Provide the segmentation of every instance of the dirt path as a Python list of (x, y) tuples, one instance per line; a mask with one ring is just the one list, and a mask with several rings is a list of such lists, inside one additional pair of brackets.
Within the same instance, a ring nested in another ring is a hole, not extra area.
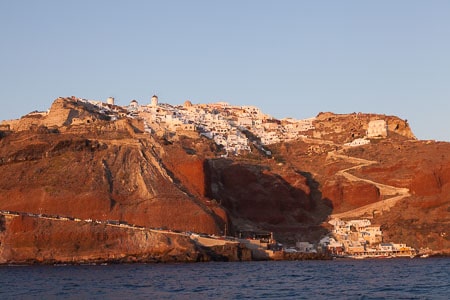
[(373, 211), (386, 211), (393, 207), (397, 202), (411, 195), (408, 188), (400, 188), (357, 177), (347, 172), (351, 170), (357, 169), (377, 163), (377, 162), (339, 154), (335, 152), (329, 152), (327, 159), (340, 159), (358, 165), (339, 171), (335, 174), (344, 176), (348, 181), (363, 181), (375, 185), (380, 191), (381, 196), (383, 200), (367, 205), (342, 213), (330, 215), (331, 218), (346, 218), (359, 217), (366, 214), (372, 215)]

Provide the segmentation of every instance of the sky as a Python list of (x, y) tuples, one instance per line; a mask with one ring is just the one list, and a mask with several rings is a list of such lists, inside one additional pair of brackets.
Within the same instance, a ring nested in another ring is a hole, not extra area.
[(127, 105), (133, 98), (142, 104), (149, 103), (152, 95), (157, 94), (160, 102), (176, 105), (188, 100), (195, 104), (224, 101), (234, 105), (252, 105), (279, 119), (289, 117), (300, 119), (313, 117), (322, 112), (347, 113), (358, 112), (394, 115), (407, 120), (418, 139), (450, 140), (450, 1), (381, 0), (373, 1), (348, 0), (280, 1), (249, 0), (205, 1), (138, 1), (90, 0), (64, 1), (0, 0), (0, 120), (15, 119), (34, 110), (45, 111), (58, 96), (74, 96), (87, 99), (106, 101), (107, 97), (115, 97), (117, 105)]

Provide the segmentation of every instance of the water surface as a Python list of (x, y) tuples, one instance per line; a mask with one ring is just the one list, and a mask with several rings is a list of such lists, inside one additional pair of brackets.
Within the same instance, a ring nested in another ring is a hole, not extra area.
[(356, 260), (256, 262), (227, 263), (165, 264), (91, 265), (83, 266), (0, 266), (0, 299), (19, 298), (59, 298), (78, 299), (82, 298), (99, 299), (266, 299), (437, 299), (450, 299), (450, 258), (430, 258), (428, 259), (388, 259)]

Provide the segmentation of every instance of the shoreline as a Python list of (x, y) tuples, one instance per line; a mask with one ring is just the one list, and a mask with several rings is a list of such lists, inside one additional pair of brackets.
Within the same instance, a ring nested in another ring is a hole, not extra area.
[[(215, 262), (220, 262), (224, 263), (231, 262), (251, 262), (280, 261), (296, 261), (321, 260), (325, 261), (346, 260), (355, 260), (355, 257), (347, 256), (333, 256), (324, 254), (308, 253), (288, 253), (281, 251), (269, 259), (234, 260), (213, 260), (215, 259), (194, 261), (190, 260), (159, 260), (155, 259), (147, 260), (134, 260), (134, 261), (125, 259), (113, 260), (74, 261), (58, 261), (54, 260), (42, 261), (35, 260), (0, 263), (0, 267), (52, 266), (94, 266), (117, 265), (144, 264), (191, 264)], [(374, 260), (383, 260), (387, 259), (391, 260), (404, 259), (419, 259), (450, 258), (450, 253), (435, 253), (437, 254), (432, 254), (427, 257), (421, 257), (421, 255), (417, 255), (413, 257), (400, 256), (394, 257), (367, 257), (356, 259), (357, 261)]]

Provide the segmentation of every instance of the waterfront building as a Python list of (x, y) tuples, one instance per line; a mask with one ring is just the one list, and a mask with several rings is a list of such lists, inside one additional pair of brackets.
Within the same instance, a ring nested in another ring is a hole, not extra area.
[(336, 239), (336, 243), (342, 244), (342, 254), (345, 255), (356, 258), (373, 257), (391, 257), (414, 256), (415, 252), (413, 248), (409, 247), (402, 243), (397, 244), (389, 242), (390, 243), (383, 242), (382, 232), (379, 226), (371, 224), (370, 220), (366, 219), (361, 219), (345, 221), (338, 219), (333, 219), (328, 222), (334, 226), (333, 237), (328, 237), (328, 239), (322, 239), (320, 243), (326, 246), (328, 251), (333, 254), (340, 255), (338, 252), (339, 248), (339, 244), (335, 247), (331, 247), (331, 240), (335, 241), (334, 238)]

